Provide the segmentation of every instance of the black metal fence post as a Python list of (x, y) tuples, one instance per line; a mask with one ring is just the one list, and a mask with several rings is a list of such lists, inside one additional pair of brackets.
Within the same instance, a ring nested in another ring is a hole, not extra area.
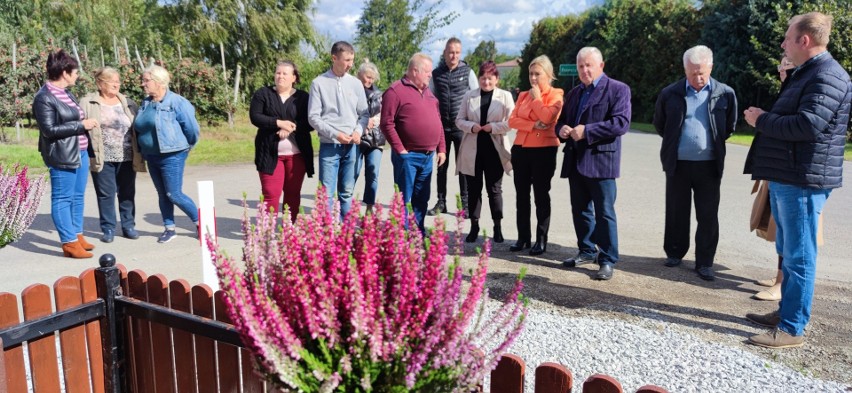
[(96, 269), (95, 273), (98, 296), (105, 301), (105, 316), (100, 320), (105, 382), (105, 391), (111, 393), (122, 393), (127, 391), (126, 380), (126, 361), (124, 348), (125, 342), (125, 322), (121, 311), (116, 308), (116, 297), (121, 296), (121, 273), (115, 265), (116, 261), (112, 254), (105, 254), (100, 257), (100, 268)]

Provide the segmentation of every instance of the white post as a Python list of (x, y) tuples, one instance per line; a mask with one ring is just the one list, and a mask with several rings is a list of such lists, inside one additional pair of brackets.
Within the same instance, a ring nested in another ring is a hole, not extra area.
[(223, 71), (223, 80), (227, 80), (227, 75), (225, 61), (225, 56), (223, 42), (219, 41), (220, 47), (221, 62)]
[(214, 198), (214, 189), (212, 181), (198, 181), (199, 221), (200, 231), (199, 231), (201, 247), (202, 273), (203, 283), (207, 284), (213, 291), (219, 290), (219, 285), (216, 271), (209, 248), (206, 241), (207, 234), (211, 235), (213, 239), (217, 239), (216, 228)]
[[(12, 49), (12, 63), (14, 79), (13, 94), (17, 98), (18, 83), (17, 78), (17, 47), (16, 42), (17, 41), (13, 40)], [(16, 114), (15, 119), (16, 139), (19, 143), (21, 140), (21, 130), (20, 123)]]

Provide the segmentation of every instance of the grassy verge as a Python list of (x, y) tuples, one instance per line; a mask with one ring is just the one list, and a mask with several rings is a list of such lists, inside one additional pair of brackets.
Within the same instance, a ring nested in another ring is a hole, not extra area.
[[(740, 145), (749, 146), (753, 143), (754, 134), (747, 131), (736, 131), (726, 142), (736, 144)], [(655, 127), (649, 123), (631, 122), (631, 129), (648, 133), (656, 133)], [(852, 143), (846, 143), (844, 151), (844, 159), (848, 161), (852, 161)]]

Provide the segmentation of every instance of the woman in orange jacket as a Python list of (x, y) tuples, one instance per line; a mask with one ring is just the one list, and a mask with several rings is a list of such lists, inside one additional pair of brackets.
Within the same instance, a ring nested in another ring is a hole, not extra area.
[(551, 209), (550, 195), (551, 180), (555, 172), (557, 149), (560, 143), (556, 135), (554, 127), (562, 108), (564, 94), (563, 90), (551, 86), (554, 76), (552, 63), (547, 56), (543, 55), (534, 59), (529, 66), (530, 90), (520, 93), (514, 109), (509, 118), (509, 127), (516, 129), (517, 133), (511, 152), (511, 160), (514, 171), (514, 182), (516, 190), (516, 201), (518, 241), (510, 247), (510, 251), (520, 251), (531, 247), (531, 235), (530, 218), (531, 212), (530, 195), (531, 187), (535, 198), (537, 225), (536, 230), (536, 241), (530, 250), (530, 255), (540, 255), (546, 251)]

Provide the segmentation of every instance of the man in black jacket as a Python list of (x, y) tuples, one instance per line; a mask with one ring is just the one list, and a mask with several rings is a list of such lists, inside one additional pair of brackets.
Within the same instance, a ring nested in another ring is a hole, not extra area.
[(816, 272), (818, 218), (831, 190), (842, 186), (843, 156), (852, 95), (852, 83), (848, 74), (827, 50), (832, 21), (831, 17), (815, 11), (791, 18), (782, 46), (786, 56), (796, 67), (783, 84), (778, 99), (769, 112), (751, 106), (744, 113), (746, 122), (756, 128), (756, 135), (746, 161), (745, 172), (751, 173), (754, 180), (768, 180), (771, 210), (777, 225), (776, 250), (783, 258), (782, 298), (778, 311), (767, 314), (746, 314), (748, 320), (773, 329), (765, 333), (750, 337), (749, 342), (755, 345), (772, 348), (800, 347), (804, 341), (804, 331), (810, 319)]
[(690, 245), (691, 204), (694, 197), (697, 225), (695, 240), (695, 270), (701, 279), (711, 281), (715, 279), (712, 267), (719, 238), (718, 210), (720, 199), (720, 189), (726, 151), (725, 141), (734, 132), (737, 119), (737, 100), (733, 89), (710, 77), (713, 63), (713, 53), (708, 47), (701, 45), (689, 49), (682, 55), (686, 77), (664, 88), (658, 97), (653, 122), (657, 131), (663, 138), (660, 156), (666, 176), (666, 202), (664, 248), (667, 258), (664, 266), (673, 267), (680, 265)]
[[(446, 141), (446, 152), (448, 156), (453, 145), (455, 146), (455, 155), (457, 160), (463, 132), (455, 126), (455, 122), (463, 96), (467, 91), (478, 88), (478, 81), (474, 72), (467, 63), (461, 60), (461, 42), (457, 37), (452, 37), (447, 41), (443, 55), (443, 61), (433, 70), (430, 89), (439, 101), (439, 108)], [(438, 200), (433, 208), (428, 210), (427, 215), (436, 215), (447, 211), (446, 203), (447, 187), (447, 175), (449, 163), (449, 159), (438, 167), (437, 182), (437, 192)], [(465, 176), (458, 176), (463, 209), (467, 210), (467, 189)]]

